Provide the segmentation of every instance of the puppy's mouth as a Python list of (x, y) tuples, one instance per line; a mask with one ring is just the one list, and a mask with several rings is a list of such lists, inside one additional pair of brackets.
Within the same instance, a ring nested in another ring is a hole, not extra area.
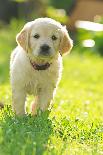
[(39, 63), (33, 62), (31, 59), (30, 62), (31, 65), (34, 69), (39, 71), (40, 70), (46, 70), (50, 67), (51, 63), (45, 62), (47, 63)]
[(54, 56), (52, 55), (41, 55), (41, 54), (37, 56), (38, 59), (41, 60), (39, 59), (46, 61), (47, 60), (48, 61), (52, 60)]
[(43, 59), (52, 59), (54, 56), (50, 51), (43, 53), (41, 50), (38, 55), (38, 58)]

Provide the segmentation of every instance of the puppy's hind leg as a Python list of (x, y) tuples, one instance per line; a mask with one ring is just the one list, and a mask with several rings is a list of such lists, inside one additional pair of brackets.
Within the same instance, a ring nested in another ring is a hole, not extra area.
[(25, 90), (14, 90), (12, 94), (12, 103), (13, 101), (12, 106), (14, 111), (16, 115), (24, 115), (25, 113), (25, 107), (26, 93), (23, 91)]

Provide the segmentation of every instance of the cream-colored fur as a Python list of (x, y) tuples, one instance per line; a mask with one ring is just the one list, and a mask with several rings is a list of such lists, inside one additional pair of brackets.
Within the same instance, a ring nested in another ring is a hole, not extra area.
[[(72, 46), (72, 41), (69, 36), (65, 27), (64, 27), (58, 22), (49, 18), (40, 18), (28, 23), (27, 23), (21, 31), (17, 36), (16, 41), (17, 39), (18, 46), (14, 50), (11, 56), (10, 69), (11, 82), (12, 90), (12, 104), (14, 111), (17, 115), (22, 115), (26, 113), (25, 108), (25, 102), (27, 94), (31, 94), (35, 96), (35, 101), (32, 106), (31, 110), (34, 115), (39, 107), (42, 111), (44, 111), (49, 108), (48, 107), (53, 98), (57, 86), (61, 77), (62, 67), (62, 54), (67, 52), (71, 50)], [(50, 63), (50, 67), (45, 70), (39, 70), (39, 71), (34, 69), (30, 62), (30, 60), (38, 64), (44, 64), (48, 62)], [(44, 57), (40, 55), (40, 47), (45, 44), (46, 44), (50, 46), (50, 54)], [(52, 35), (56, 35), (56, 40), (52, 40)], [(39, 38), (37, 38), (33, 37), (37, 34), (39, 34)]]

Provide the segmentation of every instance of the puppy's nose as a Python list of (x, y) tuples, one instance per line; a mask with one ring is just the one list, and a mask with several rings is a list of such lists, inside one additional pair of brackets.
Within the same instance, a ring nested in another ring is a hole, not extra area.
[(50, 47), (49, 45), (45, 44), (41, 46), (41, 51), (45, 52), (49, 51)]

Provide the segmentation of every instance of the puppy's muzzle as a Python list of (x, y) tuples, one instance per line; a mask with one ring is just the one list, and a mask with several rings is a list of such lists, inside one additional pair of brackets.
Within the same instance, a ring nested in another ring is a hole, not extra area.
[(47, 56), (51, 55), (50, 54), (50, 46), (46, 44), (45, 44), (41, 46), (40, 49), (40, 55)]

